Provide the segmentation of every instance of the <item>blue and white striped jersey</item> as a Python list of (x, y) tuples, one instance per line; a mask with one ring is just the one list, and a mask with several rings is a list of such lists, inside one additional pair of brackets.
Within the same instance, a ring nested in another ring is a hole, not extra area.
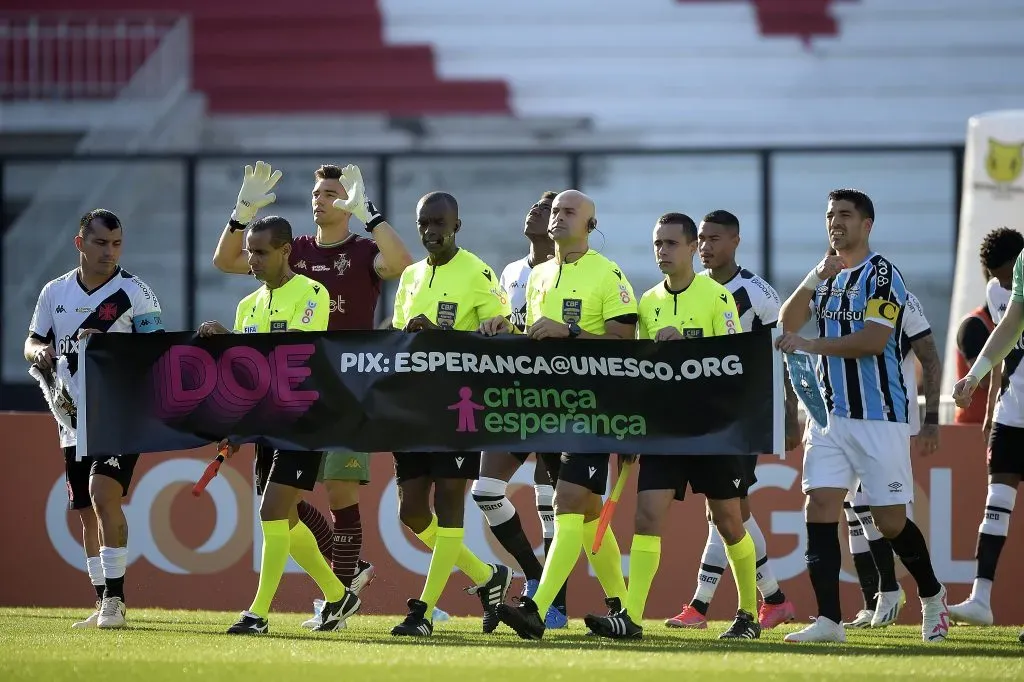
[(904, 356), (903, 312), (907, 302), (907, 290), (902, 276), (896, 267), (880, 255), (872, 252), (865, 261), (854, 267), (845, 269), (816, 288), (812, 303), (812, 313), (821, 337), (832, 338), (850, 335), (863, 329), (868, 320), (894, 329), (881, 355), (856, 358), (846, 358), (821, 356), (818, 361), (817, 372), (830, 413), (847, 418), (908, 423), (908, 397), (901, 367)]

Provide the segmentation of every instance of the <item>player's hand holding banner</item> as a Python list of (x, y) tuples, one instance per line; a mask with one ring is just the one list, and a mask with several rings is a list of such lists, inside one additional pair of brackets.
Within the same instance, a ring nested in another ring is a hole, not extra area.
[(792, 386), (796, 395), (807, 412), (809, 417), (820, 427), (826, 427), (828, 411), (824, 401), (816, 375), (813, 356), (803, 352), (794, 352), (786, 355), (786, 362)]
[(360, 331), (200, 336), (188, 332), (153, 335), (100, 335), (90, 341), (82, 362), (86, 397), (79, 411), (79, 438), (89, 452), (153, 452), (195, 447), (227, 437), (233, 443), (257, 442), (283, 449), (378, 451), (469, 451), (476, 450), (657, 453), (661, 454), (781, 454), (783, 427), (781, 356), (772, 349), (772, 329), (750, 333), (672, 343), (550, 339), (541, 344), (507, 334), (489, 338), (477, 333)]

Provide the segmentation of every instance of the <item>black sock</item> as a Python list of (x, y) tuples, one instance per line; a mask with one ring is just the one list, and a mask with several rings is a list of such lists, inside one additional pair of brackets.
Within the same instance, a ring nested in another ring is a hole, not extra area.
[(708, 603), (703, 601), (694, 599), (690, 602), (690, 606), (696, 609), (702, 615), (706, 616), (709, 607)]
[(539, 580), (542, 574), (543, 568), (534, 553), (532, 545), (527, 538), (523, 529), (519, 515), (515, 513), (508, 521), (495, 526), (491, 526), (491, 531), (502, 546), (516, 560), (527, 580)]
[(785, 600), (785, 596), (782, 590), (780, 589), (774, 593), (770, 595), (763, 597), (764, 603), (771, 605), (777, 605), (782, 604)]
[(124, 601), (124, 578), (123, 576), (119, 578), (105, 578), (105, 585), (104, 598), (118, 597)]
[(818, 606), (819, 616), (827, 618), (837, 624), (842, 622), (839, 588), (839, 577), (841, 566), (841, 552), (838, 531), (839, 523), (815, 523), (807, 522), (806, 526), (807, 530), (807, 549), (805, 558)]
[[(562, 586), (551, 604), (565, 615), (567, 607), (566, 603), (567, 595), (567, 591), (568, 579)], [(545, 559), (549, 554), (553, 538), (546, 537), (542, 540), (544, 541)]]
[(894, 538), (890, 541), (893, 549), (909, 572), (914, 578), (918, 587), (918, 593), (921, 598), (929, 598), (939, 593), (941, 586), (937, 580), (933, 570), (927, 545), (921, 532), (913, 521), (907, 519), (904, 529)]
[(858, 575), (858, 579), (864, 598), (865, 609), (874, 611), (877, 605), (877, 594), (879, 590), (879, 575), (871, 551), (853, 554), (854, 565)]
[(870, 550), (878, 575), (878, 591), (885, 592), (893, 592), (898, 590), (899, 586), (896, 576), (895, 560), (891, 543), (884, 538), (868, 541)]
[(100, 585), (94, 585), (94, 587), (98, 601), (103, 599), (106, 587), (104, 583)]
[(977, 577), (993, 581), (997, 565), (1006, 537), (984, 533), (979, 533), (976, 552), (977, 566)]

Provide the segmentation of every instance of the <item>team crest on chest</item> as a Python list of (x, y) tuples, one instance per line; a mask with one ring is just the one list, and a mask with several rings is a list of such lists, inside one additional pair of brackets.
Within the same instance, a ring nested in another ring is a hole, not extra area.
[(349, 268), (351, 262), (349, 256), (346, 254), (341, 254), (333, 261), (333, 267), (339, 276), (344, 275)]
[(582, 299), (563, 299), (562, 308), (562, 316), (563, 322), (570, 323), (580, 323), (582, 312)]
[(458, 304), (453, 302), (439, 301), (437, 309), (436, 323), (439, 327), (446, 328), (453, 328), (457, 317), (457, 310)]

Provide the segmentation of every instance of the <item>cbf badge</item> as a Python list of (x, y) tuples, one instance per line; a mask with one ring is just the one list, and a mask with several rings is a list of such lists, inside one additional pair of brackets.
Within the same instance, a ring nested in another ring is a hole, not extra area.
[(453, 302), (439, 301), (437, 310), (436, 321), (437, 325), (442, 328), (449, 329), (453, 328), (456, 320), (458, 304)]
[(287, 321), (281, 320), (273, 320), (270, 324), (270, 332), (287, 332)]
[(817, 380), (812, 357), (805, 353), (786, 354), (787, 366), (794, 392), (806, 410), (811, 419), (820, 427), (825, 428), (828, 422), (826, 406)]
[(579, 323), (581, 319), (582, 309), (582, 299), (563, 299), (562, 310), (562, 321), (566, 323)]

